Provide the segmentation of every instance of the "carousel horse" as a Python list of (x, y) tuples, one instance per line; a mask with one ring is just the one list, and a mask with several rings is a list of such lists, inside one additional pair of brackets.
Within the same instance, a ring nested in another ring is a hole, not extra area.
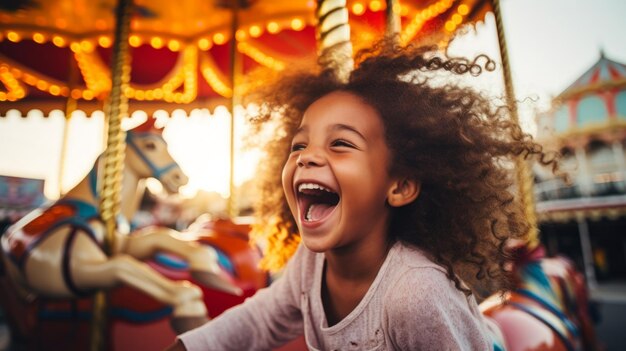
[[(261, 250), (255, 245), (251, 245), (249, 236), (251, 218), (240, 217), (235, 219), (213, 219), (209, 216), (204, 215), (197, 218), (182, 234), (194, 237), (199, 244), (209, 246), (214, 249), (217, 254), (217, 260), (221, 269), (244, 293), (239, 297), (202, 286), (204, 301), (212, 319), (227, 309), (243, 302), (246, 298), (251, 296), (258, 290), (268, 286), (270, 282), (270, 274), (259, 267), (262, 256)], [(175, 256), (166, 254), (158, 254), (149, 263), (153, 268), (169, 277), (185, 279), (188, 271), (188, 265)]]
[(516, 288), (504, 294), (491, 296), (480, 304), (480, 310), (498, 324), (505, 340), (506, 349), (510, 351), (559, 350), (573, 351), (582, 350), (597, 350), (598, 346), (589, 309), (589, 299), (583, 275), (576, 270), (572, 261), (562, 256), (547, 259), (543, 246), (538, 246), (532, 249), (526, 248), (519, 248), (514, 270), (516, 277)]
[[(177, 332), (183, 332), (207, 321), (207, 313), (201, 288), (186, 281), (176, 281), (167, 278), (150, 267), (144, 260), (161, 251), (173, 253), (187, 262), (191, 275), (197, 282), (228, 293), (239, 295), (241, 290), (223, 275), (217, 261), (217, 254), (211, 247), (178, 237), (177, 232), (168, 228), (149, 227), (129, 234), (116, 232), (115, 254), (109, 257), (103, 252), (104, 225), (98, 214), (98, 193), (96, 187), (97, 160), (93, 169), (83, 180), (59, 200), (46, 207), (35, 210), (10, 227), (1, 238), (1, 243), (5, 274), (12, 285), (22, 297), (42, 296), (48, 298), (75, 298), (88, 296), (97, 289), (109, 289), (121, 283), (140, 291), (167, 305), (172, 307), (171, 327)], [(121, 196), (122, 200), (121, 214), (130, 219), (140, 203), (136, 194), (141, 180), (150, 177), (156, 177), (168, 191), (175, 192), (188, 181), (169, 153), (160, 129), (154, 128), (154, 119), (150, 119), (145, 123), (127, 132), (126, 140), (127, 146)]]

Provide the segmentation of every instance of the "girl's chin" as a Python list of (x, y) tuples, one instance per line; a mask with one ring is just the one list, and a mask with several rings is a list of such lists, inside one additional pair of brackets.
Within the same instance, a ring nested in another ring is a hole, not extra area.
[(330, 248), (327, 242), (319, 237), (315, 238), (307, 237), (307, 235), (306, 234), (302, 234), (302, 241), (305, 247), (311, 251), (318, 253), (322, 253), (328, 251)]

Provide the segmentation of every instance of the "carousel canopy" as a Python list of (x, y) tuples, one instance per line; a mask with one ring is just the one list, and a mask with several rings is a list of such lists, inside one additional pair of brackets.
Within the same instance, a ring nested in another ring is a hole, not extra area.
[[(129, 39), (131, 62), (131, 83), (124, 93), (130, 100), (130, 109), (144, 111), (204, 108), (225, 104), (232, 95), (232, 79), (228, 74), (230, 66), (230, 45), (237, 45), (237, 50), (243, 57), (243, 76), (260, 67), (278, 72), (294, 62), (314, 60), (316, 56), (315, 19), (316, 0), (238, 0), (238, 25), (233, 42), (232, 27), (234, 0), (176, 2), (160, 0), (136, 0)], [(0, 13), (0, 115), (17, 108), (24, 116), (30, 109), (40, 109), (46, 115), (53, 109), (64, 111), (68, 100), (76, 101), (79, 109), (89, 113), (100, 108), (111, 88), (110, 61), (113, 38), (115, 0), (92, 2), (82, 0), (26, 1), (13, 0), (1, 6)], [(491, 7), (488, 0), (424, 0), (400, 2), (398, 11), (401, 19), (401, 39), (404, 44), (434, 38), (440, 45), (463, 24), (482, 20)], [(356, 51), (380, 37), (384, 31), (386, 1), (381, 0), (348, 0), (353, 46)]]

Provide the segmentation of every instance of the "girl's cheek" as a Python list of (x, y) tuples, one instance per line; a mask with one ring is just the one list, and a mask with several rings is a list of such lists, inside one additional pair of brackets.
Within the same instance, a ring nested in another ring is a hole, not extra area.
[(288, 200), (291, 196), (292, 186), (293, 173), (293, 169), (294, 167), (290, 164), (291, 160), (288, 160), (284, 167), (283, 166), (282, 175), (281, 174), (282, 181), (283, 191)]

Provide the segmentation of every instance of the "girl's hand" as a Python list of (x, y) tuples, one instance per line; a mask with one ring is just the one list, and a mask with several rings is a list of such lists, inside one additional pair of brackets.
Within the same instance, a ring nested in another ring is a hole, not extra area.
[(187, 350), (184, 345), (181, 341), (177, 339), (174, 344), (171, 345), (163, 351), (185, 351)]

